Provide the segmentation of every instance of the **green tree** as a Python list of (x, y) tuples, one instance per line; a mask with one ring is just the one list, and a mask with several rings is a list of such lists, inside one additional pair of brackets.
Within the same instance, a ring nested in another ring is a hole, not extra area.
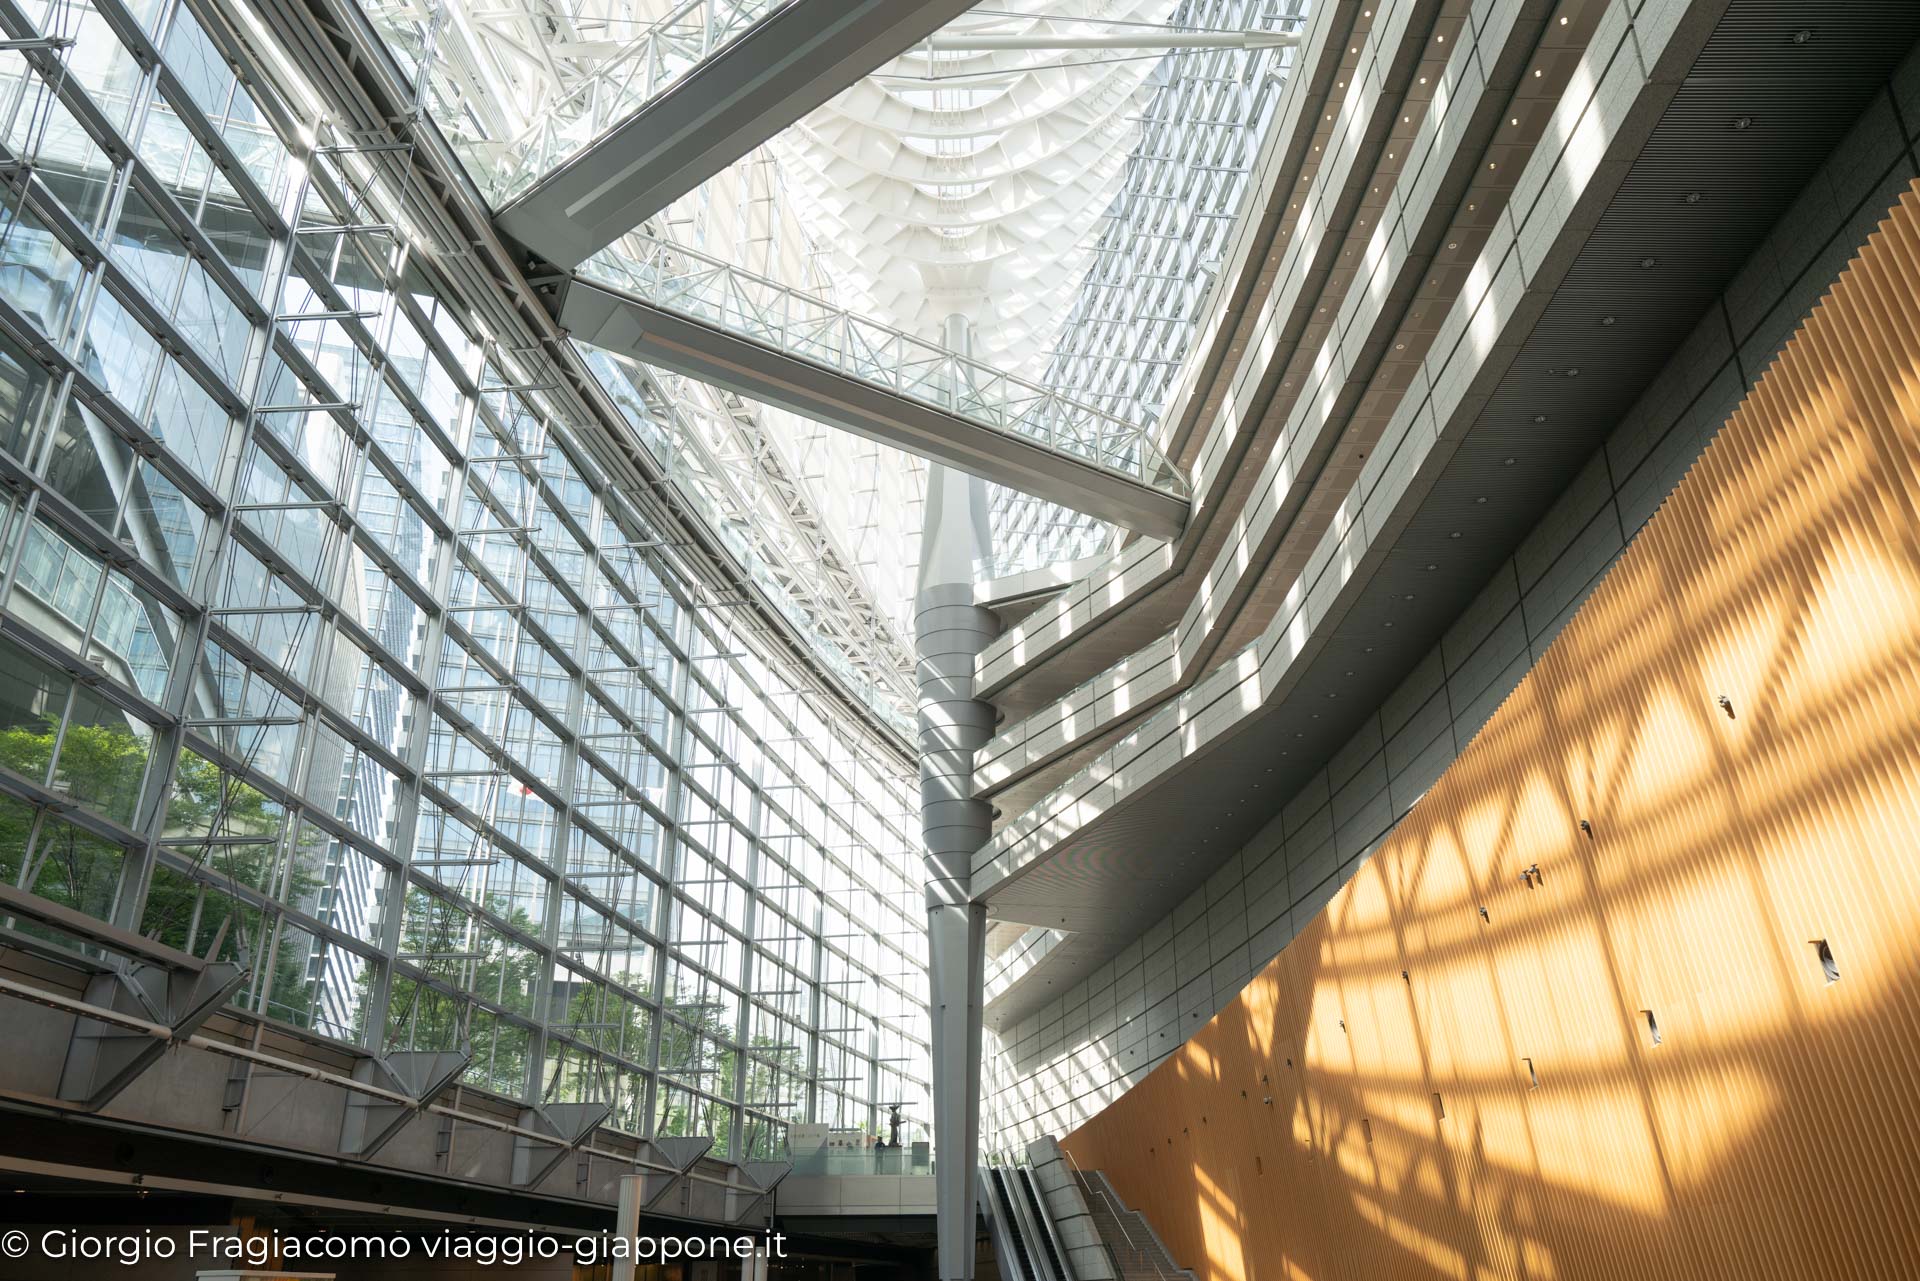
[[(282, 846), (286, 811), (255, 788), (193, 752), (181, 750), (167, 804), (164, 832), (174, 853), (191, 861), (188, 872), (163, 864), (155, 867), (142, 917), (143, 933), (196, 955), (205, 955), (224, 926), (219, 958), (252, 967), (281, 919), (278, 911), (257, 909), (232, 891), (242, 885), (266, 897), (298, 905), (312, 905), (322, 884), (312, 865), (328, 839), (314, 828), (304, 831), (293, 846)], [(273, 1015), (302, 1026), (311, 1025), (318, 994), (308, 969), (313, 947), (304, 933), (288, 932), (275, 952), (272, 971), (265, 984), (251, 982), (237, 1001), (264, 994)], [(292, 862), (282, 873), (282, 856)]]
[[(275, 842), (285, 813), (258, 791), (193, 752), (182, 750), (168, 797), (165, 831), (177, 851), (196, 857), (197, 877), (164, 865), (155, 868), (142, 915), (142, 931), (156, 941), (200, 955), (225, 923), (222, 958), (249, 965), (274, 919), (218, 888), (218, 883), (239, 884), (270, 894), (280, 848)], [(71, 723), (61, 741), (57, 717), (0, 729), (0, 765), (35, 781), (47, 779), (58, 742), (58, 768), (53, 784), (76, 801), (124, 823), (130, 821), (150, 760), (149, 738), (120, 726)], [(50, 814), (41, 823), (28, 890), (46, 899), (104, 918), (112, 915), (127, 851)], [(0, 802), (0, 875), (19, 885), (36, 809), (22, 802)], [(291, 998), (307, 983), (305, 950), (294, 945), (280, 950), (269, 990)], [(309, 901), (320, 880), (297, 862), (282, 891), (294, 902)], [(189, 842), (196, 836), (208, 839), (197, 852)]]
[[(466, 908), (410, 884), (405, 891), (399, 952), (413, 965), (458, 989), (530, 1016), (541, 978), (539, 955), (476, 919)], [(395, 971), (381, 1049), (438, 1051), (459, 1048), (463, 1038), (470, 1044), (474, 1059), (464, 1079), (470, 1084), (514, 1098), (523, 1096), (530, 1039), (525, 1028), (474, 1003), (473, 997), (449, 994), (430, 984)], [(506, 920), (515, 930), (530, 936), (539, 931), (524, 909), (516, 908)], [(357, 978), (362, 994), (358, 1006), (363, 1019), (376, 968), (368, 965)]]
[[(35, 808), (15, 802), (0, 810), (0, 874), (49, 900), (103, 918), (113, 911), (125, 849), (51, 815), (42, 820), (30, 868), (25, 868), (28, 842), (36, 815)], [(123, 822), (131, 818), (147, 759), (146, 741), (125, 728), (76, 724), (69, 727), (54, 785), (88, 806)], [(58, 740), (59, 718), (45, 715), (36, 723), (23, 723), (0, 730), (0, 765), (37, 782), (46, 780)]]

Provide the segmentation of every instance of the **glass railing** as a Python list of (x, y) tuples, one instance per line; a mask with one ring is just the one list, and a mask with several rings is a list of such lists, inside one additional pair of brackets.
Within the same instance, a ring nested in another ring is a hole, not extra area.
[(1141, 427), (1046, 388), (688, 248), (635, 233), (581, 267), (582, 277), (652, 305), (720, 328), (948, 412), (990, 429), (1084, 461), (1158, 491), (1186, 497), (1186, 484)]
[(481, 179), (493, 204), (501, 205), (635, 112), (775, 10), (795, 0), (681, 0), (657, 20), (627, 34), (601, 26), (592, 33), (594, 44), (615, 44), (613, 54), (560, 95), (541, 105), (534, 124), (496, 153), (491, 171)]
[(927, 1144), (894, 1147), (878, 1146), (852, 1150), (820, 1148), (791, 1158), (793, 1176), (924, 1175), (930, 1175), (935, 1167)]

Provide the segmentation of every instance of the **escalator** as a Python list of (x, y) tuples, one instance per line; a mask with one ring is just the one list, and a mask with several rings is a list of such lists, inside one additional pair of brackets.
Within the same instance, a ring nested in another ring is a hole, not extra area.
[(979, 1195), (1002, 1275), (1005, 1281), (1079, 1281), (1063, 1262), (1063, 1251), (1046, 1209), (1027, 1169), (1017, 1166), (988, 1166), (979, 1171)]
[(1022, 1236), (1014, 1224), (1006, 1195), (1002, 1169), (995, 1167), (981, 1167), (978, 1176), (978, 1192), (980, 1207), (986, 1219), (1000, 1275), (1003, 1281), (1035, 1281), (1035, 1273)]

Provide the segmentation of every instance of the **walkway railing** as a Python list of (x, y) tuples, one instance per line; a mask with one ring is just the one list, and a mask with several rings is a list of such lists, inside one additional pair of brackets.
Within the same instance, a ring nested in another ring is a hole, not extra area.
[[(540, 105), (537, 121), (498, 152), (499, 160), (485, 181), (489, 198), (498, 207), (660, 94), (695, 67), (771, 13), (794, 0), (683, 0), (636, 34), (561, 96)], [(622, 39), (618, 30), (595, 33), (601, 41)]]
[[(1158, 1251), (1136, 1241), (1125, 1220), (1137, 1215), (1123, 1207), (1107, 1192), (1103, 1176), (1098, 1184), (1081, 1169), (1072, 1154), (1062, 1149), (1084, 1194), (1099, 1201), (1100, 1209), (1095, 1212), (1096, 1222), (1111, 1224), (1121, 1238), (1119, 1243), (1104, 1239), (1116, 1275), (1126, 1281), (1141, 1276), (1144, 1270), (1150, 1269), (1157, 1281), (1176, 1281), (1175, 1274), (1169, 1272), (1157, 1255)], [(1090, 1209), (1095, 1201), (1089, 1199)]]
[(827, 1175), (931, 1175), (934, 1170), (934, 1161), (929, 1151), (922, 1145), (895, 1148), (886, 1147), (846, 1150), (822, 1148), (789, 1157), (793, 1167), (792, 1174), (802, 1176)]
[(1080, 460), (1166, 494), (1187, 497), (1187, 485), (1141, 427), (1026, 380), (685, 247), (635, 233), (582, 265), (580, 276), (649, 304), (767, 345), (1003, 433)]

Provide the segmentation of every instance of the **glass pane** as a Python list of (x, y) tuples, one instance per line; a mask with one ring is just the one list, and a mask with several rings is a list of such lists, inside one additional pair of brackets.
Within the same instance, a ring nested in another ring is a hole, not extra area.
[(0, 794), (0, 884), (17, 885), (24, 862), (29, 838), (37, 811), (25, 802)]
[(39, 326), (49, 337), (59, 337), (80, 279), (80, 263), (33, 212), (13, 202), (0, 215), (6, 220), (0, 227), (0, 294)]
[(103, 290), (96, 295), (78, 358), (85, 371), (132, 413), (141, 412), (152, 378), (162, 359), (161, 350), (151, 336), (110, 292)]
[(82, 687), (76, 690), (53, 776), (53, 785), (87, 807), (128, 827), (134, 824), (151, 753), (153, 733), (150, 726), (124, 713), (91, 690)]
[(167, 226), (149, 202), (136, 191), (130, 190), (125, 194), (110, 248), (114, 261), (129, 274), (163, 313), (170, 309), (177, 288), (188, 263), (186, 247), (177, 234)]
[(131, 447), (90, 411), (69, 400), (44, 471), (50, 486), (106, 531), (115, 531), (119, 499), (128, 481), (133, 459)]
[(4, 450), (23, 463), (32, 461), (44, 434), (43, 415), (52, 384), (49, 376), (9, 340), (0, 336), (0, 450)]
[(216, 400), (175, 362), (169, 358), (162, 369), (148, 427), (189, 470), (209, 488), (217, 488), (220, 467), (229, 429), (229, 417)]
[(37, 895), (100, 919), (111, 918), (126, 851), (65, 821), (49, 816), (42, 826), (29, 862), (26, 885)]
[(184, 496), (174, 483), (149, 462), (142, 462), (138, 469), (124, 516), (124, 538), (134, 546), (142, 558), (184, 591), (192, 585), (194, 567), (207, 525), (206, 513)]
[(72, 684), (70, 678), (4, 642), (0, 642), (0, 765), (34, 782), (45, 783), (49, 777), (57, 732)]
[(280, 878), (277, 852), (286, 817), (284, 808), (245, 782), (232, 777), (194, 751), (183, 749), (178, 758), (173, 788), (168, 795), (163, 840), (175, 853), (232, 881), (271, 894)]

